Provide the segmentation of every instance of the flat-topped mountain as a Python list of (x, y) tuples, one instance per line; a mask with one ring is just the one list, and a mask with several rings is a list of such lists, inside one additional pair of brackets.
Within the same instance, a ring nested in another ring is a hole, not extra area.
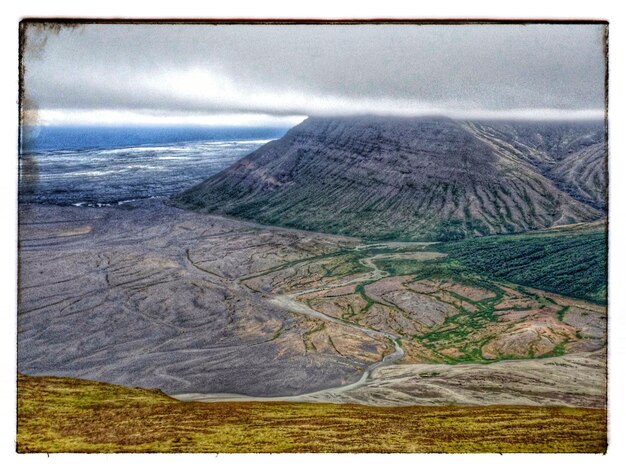
[[(190, 209), (246, 218), (269, 224), (379, 239), (406, 239), (445, 240), (499, 233), (513, 233), (571, 223), (595, 220), (603, 215), (602, 211), (569, 194), (542, 169), (512, 152), (504, 150), (484, 136), (485, 132), (470, 123), (461, 123), (445, 118), (362, 117), (310, 118), (292, 129), (281, 139), (270, 142), (228, 168), (178, 196), (177, 204)], [(564, 173), (577, 171), (563, 159), (559, 159)], [(577, 151), (585, 151), (583, 145)]]

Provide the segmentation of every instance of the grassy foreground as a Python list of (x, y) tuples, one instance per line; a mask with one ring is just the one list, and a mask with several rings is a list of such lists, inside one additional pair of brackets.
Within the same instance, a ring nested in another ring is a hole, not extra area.
[(606, 412), (602, 410), (537, 407), (492, 406), (486, 407), (414, 407), (388, 408), (351, 405), (290, 403), (181, 403), (157, 391), (129, 388), (76, 379), (31, 377), (18, 375), (18, 418), (17, 451), (23, 452), (372, 452), (606, 452)]

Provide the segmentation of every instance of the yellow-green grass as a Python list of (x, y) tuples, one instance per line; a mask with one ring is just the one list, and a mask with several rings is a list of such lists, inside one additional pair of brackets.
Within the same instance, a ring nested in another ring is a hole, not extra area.
[(158, 391), (137, 389), (67, 378), (34, 377), (18, 375), (18, 418), (17, 451), (23, 452), (373, 452), (606, 452), (606, 410), (547, 407), (503, 406), (458, 407), (452, 406), (391, 408), (354, 405), (261, 402), (229, 403), (183, 403), (170, 398)]

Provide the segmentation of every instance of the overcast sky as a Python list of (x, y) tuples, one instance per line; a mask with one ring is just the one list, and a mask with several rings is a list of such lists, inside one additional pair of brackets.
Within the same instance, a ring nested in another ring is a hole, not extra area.
[(273, 25), (96, 25), (58, 30), (29, 27), (24, 58), (25, 71), (25, 105), (27, 121), (45, 124), (91, 123), (196, 124), (233, 125), (295, 124), (308, 115), (326, 115), (371, 113), (413, 115), (440, 114), (458, 118), (602, 118), (604, 111), (603, 25)]

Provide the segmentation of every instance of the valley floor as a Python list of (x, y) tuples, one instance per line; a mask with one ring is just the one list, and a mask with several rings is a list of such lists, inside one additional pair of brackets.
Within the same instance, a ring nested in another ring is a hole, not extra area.
[[(365, 243), (359, 239), (271, 227), (177, 209), (157, 200), (117, 207), (89, 208), (34, 205), (20, 206), (18, 340), (19, 400), (18, 450), (25, 451), (192, 451), (450, 452), (569, 451), (602, 452), (606, 444), (606, 306), (472, 273), (434, 243)], [(157, 393), (75, 380), (35, 376), (71, 377), (146, 389), (158, 389), (182, 401)]]

